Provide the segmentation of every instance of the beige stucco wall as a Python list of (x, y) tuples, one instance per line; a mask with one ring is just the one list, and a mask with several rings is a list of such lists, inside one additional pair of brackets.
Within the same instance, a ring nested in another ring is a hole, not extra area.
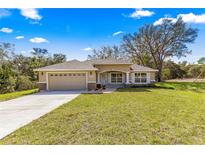
[(88, 74), (88, 82), (96, 82), (96, 72), (94, 71), (89, 71)]
[(39, 82), (46, 82), (46, 72), (38, 72), (38, 76)]
[(151, 72), (150, 75), (150, 80), (153, 81), (155, 80), (155, 74), (157, 73)]
[(116, 71), (129, 72), (130, 70), (130, 65), (96, 65), (96, 68), (100, 69), (99, 70), (99, 72), (108, 71)]

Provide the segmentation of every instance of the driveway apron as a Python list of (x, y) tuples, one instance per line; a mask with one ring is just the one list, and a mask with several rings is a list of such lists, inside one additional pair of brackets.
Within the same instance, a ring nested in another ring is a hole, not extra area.
[(1, 139), (18, 129), (23, 126), (44, 115), (53, 110), (61, 105), (66, 103), (72, 100), (81, 94), (82, 91), (52, 91), (48, 92), (42, 92), (18, 98), (3, 102), (0, 102), (0, 139)]

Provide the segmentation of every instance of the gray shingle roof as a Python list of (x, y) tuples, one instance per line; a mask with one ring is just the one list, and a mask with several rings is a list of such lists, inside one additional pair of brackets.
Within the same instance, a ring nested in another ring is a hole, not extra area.
[(93, 66), (96, 65), (105, 65), (109, 64), (113, 65), (118, 64), (125, 64), (130, 65), (131, 71), (144, 71), (153, 72), (157, 71), (157, 70), (147, 67), (135, 64), (133, 64), (129, 61), (122, 60), (116, 59), (97, 59), (95, 60), (89, 60), (83, 61), (73, 60), (62, 63), (52, 65), (43, 67), (42, 68), (34, 69), (34, 71), (73, 71), (71, 70), (75, 71), (80, 70), (84, 71), (89, 70), (87, 71), (94, 70), (99, 70)]
[(132, 72), (133, 71), (143, 71), (154, 72), (158, 71), (158, 70), (147, 67), (135, 64), (131, 65)]
[(73, 60), (69, 61), (62, 63), (52, 65), (36, 69), (33, 70), (36, 71), (51, 71), (55, 70), (59, 71), (63, 70), (61, 71), (66, 70), (98, 70), (97, 68), (93, 67), (93, 65), (91, 63), (78, 61), (79, 60)]
[(95, 59), (93, 60), (87, 60), (84, 62), (89, 62), (94, 65), (98, 65), (99, 64), (103, 65), (112, 64), (126, 64), (131, 65), (132, 63), (131, 62), (127, 60), (117, 59)]

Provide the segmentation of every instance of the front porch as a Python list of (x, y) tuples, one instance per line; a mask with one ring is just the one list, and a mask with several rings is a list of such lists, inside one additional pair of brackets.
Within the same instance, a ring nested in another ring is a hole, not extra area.
[(98, 84), (107, 85), (120, 85), (124, 84), (129, 83), (129, 73), (122, 72), (118, 71), (108, 71), (104, 72), (101, 72), (97, 73), (97, 82)]
[(123, 85), (136, 84), (142, 85), (145, 84), (149, 84), (153, 81), (150, 80), (150, 73), (148, 72), (131, 72), (113, 71), (106, 71), (104, 72), (97, 72), (96, 76), (97, 78), (97, 84), (106, 85), (106, 87), (110, 87), (108, 86), (114, 87), (112, 86), (118, 87)]

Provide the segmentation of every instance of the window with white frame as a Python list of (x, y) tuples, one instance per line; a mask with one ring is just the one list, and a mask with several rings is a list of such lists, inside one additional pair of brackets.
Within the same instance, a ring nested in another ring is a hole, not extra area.
[(146, 83), (147, 81), (147, 73), (135, 73), (135, 83)]
[(122, 73), (117, 72), (115, 73), (111, 73), (111, 83), (122, 83)]

